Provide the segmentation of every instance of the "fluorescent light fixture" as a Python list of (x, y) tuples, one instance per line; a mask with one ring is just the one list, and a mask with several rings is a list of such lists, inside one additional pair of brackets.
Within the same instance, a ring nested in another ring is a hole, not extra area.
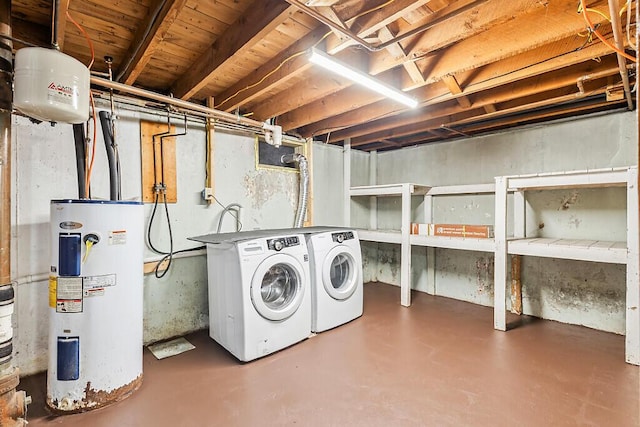
[(393, 100), (413, 108), (417, 107), (419, 103), (417, 100), (408, 96), (402, 92), (373, 78), (369, 75), (348, 65), (340, 62), (323, 52), (316, 49), (312, 48), (309, 60), (313, 63), (335, 73), (351, 80), (354, 82), (373, 90)]

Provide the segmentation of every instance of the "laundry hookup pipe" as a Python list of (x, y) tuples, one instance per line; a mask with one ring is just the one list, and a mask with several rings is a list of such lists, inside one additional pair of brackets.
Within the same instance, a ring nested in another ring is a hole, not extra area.
[(107, 156), (110, 182), (110, 200), (119, 200), (120, 184), (119, 180), (117, 160), (115, 152), (113, 134), (111, 126), (111, 116), (109, 112), (105, 111), (100, 111), (99, 116), (103, 133)]
[(85, 182), (86, 173), (85, 166), (85, 128), (83, 123), (79, 124), (73, 124), (73, 129), (76, 158), (76, 162), (78, 185), (78, 198), (84, 198), (86, 193)]
[(281, 162), (284, 164), (297, 163), (300, 174), (300, 183), (298, 205), (294, 227), (297, 228), (302, 228), (307, 206), (309, 191), (309, 180), (308, 161), (304, 155), (297, 153), (293, 153), (291, 154), (286, 154), (281, 157)]

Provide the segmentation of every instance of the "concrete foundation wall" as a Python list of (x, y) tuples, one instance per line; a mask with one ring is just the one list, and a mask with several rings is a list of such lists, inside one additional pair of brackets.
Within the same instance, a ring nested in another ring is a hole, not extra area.
[[(623, 112), (512, 130), (507, 132), (381, 153), (377, 157), (377, 184), (409, 182), (431, 185), (477, 184), (494, 182), (494, 176), (618, 167), (635, 165), (637, 157), (637, 121), (635, 112)], [(618, 333), (624, 333), (625, 267), (616, 265), (529, 257), (524, 257), (522, 263), (523, 303), (525, 313), (541, 317)], [(621, 188), (535, 191), (527, 193), (527, 236), (578, 238), (600, 240), (626, 240), (626, 191)], [(437, 249), (435, 253), (436, 273), (436, 294), (489, 306), (493, 306), (493, 254), (452, 250)], [(470, 196), (444, 196), (435, 198), (433, 210), (434, 222), (451, 223), (494, 224), (494, 197), (490, 195)], [(399, 245), (364, 243), (366, 276), (372, 279), (399, 285)], [(380, 229), (400, 229), (400, 197), (380, 199), (378, 203), (378, 225)], [(426, 291), (426, 248), (414, 247), (412, 257), (412, 277), (415, 290)], [(414, 197), (412, 219), (419, 223), (424, 217), (420, 197)]]

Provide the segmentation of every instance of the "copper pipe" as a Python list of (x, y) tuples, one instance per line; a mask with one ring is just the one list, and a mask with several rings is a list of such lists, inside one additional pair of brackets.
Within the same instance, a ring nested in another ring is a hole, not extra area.
[[(619, 0), (609, 0), (608, 2), (609, 6), (611, 21), (615, 42), (618, 49), (624, 51), (624, 39), (622, 33), (622, 26), (619, 15)], [(629, 110), (633, 110), (633, 101), (631, 95), (631, 91), (629, 77), (626, 68), (627, 65), (626, 60), (621, 54), (617, 53), (616, 54), (619, 66), (620, 74), (621, 75), (627, 104)], [(630, 9), (627, 13), (631, 13)]]
[(341, 26), (329, 19), (312, 8), (296, 0), (285, 0), (290, 4), (300, 9), (304, 12), (330, 28), (342, 34), (372, 52), (380, 51), (409, 37), (419, 34), (460, 14), (477, 7), (484, 3), (490, 0), (480, 0), (462, 7), (450, 13), (395, 37), (383, 43), (376, 45), (369, 43), (352, 32), (348, 29)]

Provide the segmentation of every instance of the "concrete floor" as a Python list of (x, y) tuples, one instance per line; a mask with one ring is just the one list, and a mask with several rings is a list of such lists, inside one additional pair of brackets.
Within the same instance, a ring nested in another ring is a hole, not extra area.
[(29, 410), (29, 426), (57, 425), (74, 426), (350, 426), (542, 426), (555, 425), (640, 426), (640, 368), (624, 363), (624, 337), (579, 327), (525, 317), (510, 317), (512, 329), (506, 333), (492, 330), (492, 309), (449, 299), (414, 292), (412, 308), (399, 306), (399, 288), (381, 284), (367, 284), (365, 288), (365, 315), (352, 323), (321, 334), (271, 356), (246, 364), (240, 363), (202, 332), (186, 337), (198, 348), (181, 355), (158, 361), (146, 350), (144, 357), (144, 381), (141, 389), (127, 399), (103, 409), (83, 414), (53, 417), (44, 410), (45, 377), (40, 375), (24, 379), (19, 388), (28, 391), (35, 399)]

